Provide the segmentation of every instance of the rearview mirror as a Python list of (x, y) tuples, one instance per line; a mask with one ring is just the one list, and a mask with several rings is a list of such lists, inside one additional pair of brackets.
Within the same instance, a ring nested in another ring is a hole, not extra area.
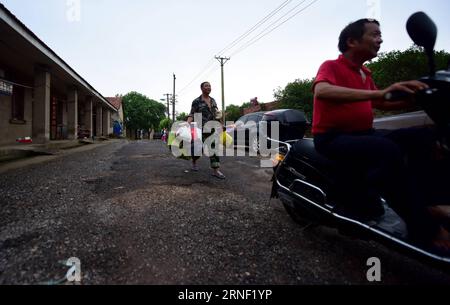
[(430, 72), (430, 76), (434, 76), (435, 72), (434, 55), (434, 49), (436, 41), (438, 31), (435, 23), (423, 12), (417, 12), (410, 17), (407, 22), (407, 30), (409, 35), (416, 45), (424, 47), (429, 60)]
[(435, 24), (425, 13), (421, 12), (417, 12), (410, 17), (407, 23), (407, 30), (412, 40), (418, 45), (423, 47), (427, 50), (433, 50), (436, 42), (437, 34), (437, 28)]

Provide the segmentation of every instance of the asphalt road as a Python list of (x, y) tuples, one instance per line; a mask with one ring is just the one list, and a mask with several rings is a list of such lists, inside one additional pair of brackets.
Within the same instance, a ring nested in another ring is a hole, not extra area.
[(335, 229), (323, 227), (303, 228), (292, 221), (277, 200), (269, 201), (271, 170), (260, 166), (260, 159), (253, 157), (222, 157), (223, 171), (228, 178), (224, 181), (211, 177), (207, 158), (201, 158), (199, 172), (188, 172), (190, 162), (174, 158), (160, 141), (119, 141), (87, 150), (77, 151), (10, 170), (0, 175), (0, 284), (47, 284), (66, 283), (65, 277), (68, 267), (62, 263), (73, 256), (80, 259), (82, 284), (354, 284), (372, 284), (367, 281), (367, 260), (374, 256), (381, 260), (381, 284), (450, 284), (449, 274), (392, 251), (377, 243), (353, 239), (339, 235)]

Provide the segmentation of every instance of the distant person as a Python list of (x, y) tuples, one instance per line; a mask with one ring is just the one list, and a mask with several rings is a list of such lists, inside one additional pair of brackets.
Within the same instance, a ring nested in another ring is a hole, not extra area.
[(165, 143), (167, 143), (167, 128), (164, 128), (162, 131), (162, 141)]
[[(193, 122), (194, 118), (194, 114), (199, 113), (202, 115), (202, 130), (206, 123), (210, 121), (215, 121), (217, 116), (219, 112), (218, 107), (214, 98), (210, 97), (211, 90), (211, 86), (209, 82), (203, 82), (200, 87), (202, 92), (202, 95), (195, 99), (192, 103), (191, 111), (188, 117), (187, 121), (189, 125)], [(225, 179), (225, 175), (220, 171), (220, 160), (218, 156), (214, 155), (210, 157), (210, 165), (213, 171), (212, 176), (213, 176), (219, 179)], [(198, 167), (197, 162), (200, 157), (196, 156), (192, 156), (192, 171), (199, 171)], [(209, 133), (202, 132), (202, 139), (205, 140), (213, 134)]]

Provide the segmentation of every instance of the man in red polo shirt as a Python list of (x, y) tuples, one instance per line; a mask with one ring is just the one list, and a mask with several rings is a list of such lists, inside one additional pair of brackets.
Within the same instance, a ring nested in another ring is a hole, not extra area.
[[(423, 128), (413, 128), (390, 131), (373, 130), (373, 107), (384, 110), (402, 109), (411, 104), (411, 99), (395, 102), (384, 101), (385, 94), (394, 91), (403, 91), (412, 95), (416, 91), (426, 89), (427, 85), (418, 81), (407, 81), (394, 84), (383, 90), (378, 90), (372, 78), (371, 71), (362, 64), (376, 57), (383, 41), (378, 21), (370, 19), (361, 19), (347, 26), (342, 32), (339, 39), (339, 49), (342, 53), (337, 60), (326, 61), (320, 68), (313, 86), (314, 95), (313, 132), (316, 149), (321, 153), (338, 162), (344, 178), (339, 181), (342, 192), (346, 194), (344, 200), (353, 209), (379, 211), (382, 207), (379, 200), (380, 196), (386, 199), (392, 207), (407, 223), (410, 236), (420, 242), (425, 242), (444, 251), (450, 251), (450, 234), (429, 213), (428, 206), (432, 205), (426, 193), (421, 191), (421, 183), (418, 179), (426, 170), (426, 162), (422, 161), (429, 158), (436, 142), (433, 131)], [(413, 166), (405, 165), (405, 156)]]

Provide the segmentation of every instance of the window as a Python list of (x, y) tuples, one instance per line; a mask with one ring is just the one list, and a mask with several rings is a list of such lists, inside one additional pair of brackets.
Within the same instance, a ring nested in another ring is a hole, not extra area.
[(236, 123), (237, 126), (241, 126), (245, 125), (246, 121), (247, 123), (248, 116), (244, 116), (240, 118), (239, 118), (237, 122)]
[(13, 92), (13, 85), (7, 81), (6, 80), (7, 75), (6, 71), (1, 68), (0, 69), (0, 95), (2, 95), (11, 96)]
[(19, 86), (14, 86), (13, 88), (12, 101), (12, 121), (24, 121), (24, 88)]
[(10, 84), (6, 82), (0, 80), (0, 95), (6, 95), (11, 96), (13, 92), (13, 86)]
[(248, 118), (247, 123), (246, 121), (247, 125), (253, 125), (253, 126), (258, 123), (258, 116), (256, 115), (250, 115)]

